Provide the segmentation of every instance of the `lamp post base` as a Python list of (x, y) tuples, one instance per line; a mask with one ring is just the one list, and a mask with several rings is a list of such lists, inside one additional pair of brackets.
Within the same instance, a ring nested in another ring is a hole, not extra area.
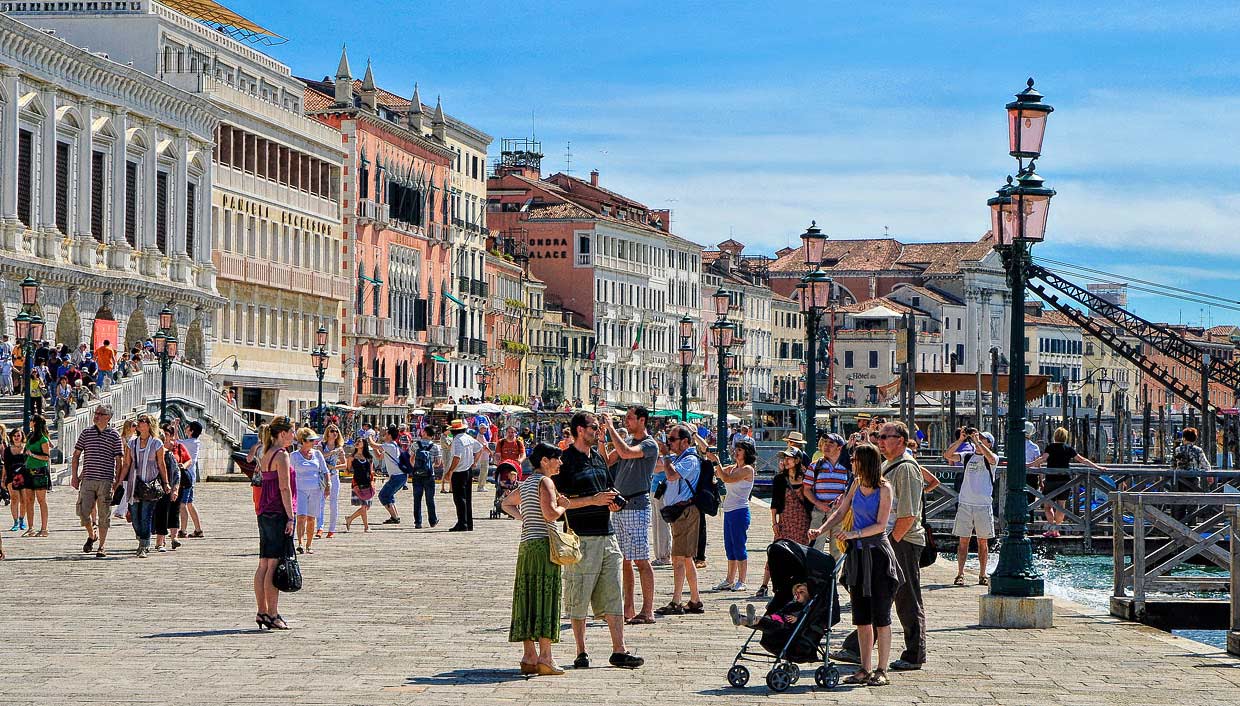
[(988, 594), (980, 597), (979, 614), (979, 624), (983, 627), (991, 627), (1021, 629), (1047, 629), (1053, 627), (1053, 599), (1045, 596), (1031, 597), (1019, 597)]

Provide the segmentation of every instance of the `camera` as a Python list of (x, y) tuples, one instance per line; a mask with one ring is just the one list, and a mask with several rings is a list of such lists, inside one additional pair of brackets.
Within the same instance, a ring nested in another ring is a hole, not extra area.
[(616, 506), (617, 510), (623, 510), (627, 504), (627, 499), (622, 495), (616, 495), (612, 502)]

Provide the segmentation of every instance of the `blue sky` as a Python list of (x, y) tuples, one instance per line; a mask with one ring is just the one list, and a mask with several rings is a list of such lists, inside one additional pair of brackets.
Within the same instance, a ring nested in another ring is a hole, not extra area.
[[(499, 138), (536, 136), (544, 143), (544, 173), (564, 170), (570, 140), (573, 174), (600, 169), (603, 184), (657, 207), (671, 207), (675, 232), (704, 245), (734, 237), (763, 252), (791, 244), (812, 218), (833, 237), (891, 236), (910, 241), (973, 239), (987, 228), (985, 201), (1010, 171), (1003, 106), (1031, 75), (1054, 107), (1038, 172), (1058, 191), (1041, 255), (1232, 298), (1240, 272), (1237, 122), (1240, 118), (1240, 4), (1218, 3), (938, 3), (566, 2), (301, 2), (292, 14), (267, 1), (227, 0), (229, 6), (291, 40), (268, 51), (302, 76), (334, 74), (341, 43), (348, 42), (351, 65), (360, 76), (369, 57), (381, 86), (407, 96), (417, 80), (426, 103), (441, 95), (447, 112)], [(1240, 324), (1240, 312), (1133, 292), (1134, 307), (1149, 319)]]

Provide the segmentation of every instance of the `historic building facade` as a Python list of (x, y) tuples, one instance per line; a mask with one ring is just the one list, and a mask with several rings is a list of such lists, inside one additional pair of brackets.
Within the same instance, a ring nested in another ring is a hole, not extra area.
[(105, 338), (119, 345), (137, 345), (156, 331), (160, 309), (172, 307), (184, 359), (201, 365), (209, 354), (206, 336), (221, 298), (217, 295), (208, 229), (213, 172), (210, 156), (212, 137), (221, 113), (207, 101), (165, 84), (138, 70), (86, 50), (7, 16), (0, 15), (0, 175), (0, 297), (0, 329), (12, 336), (8, 323), (21, 310), (17, 282), (30, 274), (41, 281), (40, 313), (47, 322), (46, 338), (58, 343), (100, 345)]
[(339, 133), (302, 115), (302, 85), (287, 67), (224, 30), (244, 20), (235, 16), (206, 18), (194, 2), (137, 0), (125, 3), (30, 3), (18, 15), (109, 56), (212, 103), (223, 117), (207, 142), (214, 176), (195, 197), (209, 200), (210, 212), (195, 223), (198, 244), (213, 263), (220, 295), (226, 300), (206, 326), (213, 341), (208, 362), (214, 377), (237, 389), (241, 407), (295, 416), (316, 404), (318, 380), (310, 358), (319, 326), (328, 329), (329, 364), (323, 393), (327, 402), (339, 398), (342, 367), (340, 353), (342, 305), (352, 292), (344, 258), (339, 184), (344, 155)]
[(651, 389), (668, 390), (672, 373), (679, 384), (679, 365), (673, 365), (679, 341), (677, 330), (680, 317), (687, 314), (698, 322), (701, 290), (701, 247), (670, 232), (669, 215), (599, 186), (597, 172), (587, 181), (563, 174), (540, 178), (540, 154), (533, 143), (519, 145), (505, 145), (497, 173), (489, 180), (489, 225), (495, 231), (527, 242), (531, 270), (547, 284), (548, 305), (570, 312), (594, 329), (596, 346), (593, 370), (599, 376), (601, 399), (608, 404), (649, 404)]
[(428, 123), (416, 89), (413, 101), (379, 89), (369, 64), (360, 83), (354, 79), (346, 56), (343, 52), (333, 81), (305, 80), (305, 103), (309, 115), (338, 131), (347, 153), (341, 189), (349, 254), (356, 276), (346, 324), (349, 337), (348, 374), (354, 400), (380, 423), (404, 417), (412, 407), (446, 400), (446, 366), (459, 347), (457, 320), (458, 299), (451, 296), (448, 214), (448, 174), (454, 154), (446, 143), (446, 119), (438, 105)]

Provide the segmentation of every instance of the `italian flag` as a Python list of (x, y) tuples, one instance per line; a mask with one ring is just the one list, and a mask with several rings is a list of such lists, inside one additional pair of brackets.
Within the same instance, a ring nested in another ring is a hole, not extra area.
[(641, 342), (644, 331), (645, 326), (644, 321), (639, 324), (631, 349), (633, 351), (637, 350)]

